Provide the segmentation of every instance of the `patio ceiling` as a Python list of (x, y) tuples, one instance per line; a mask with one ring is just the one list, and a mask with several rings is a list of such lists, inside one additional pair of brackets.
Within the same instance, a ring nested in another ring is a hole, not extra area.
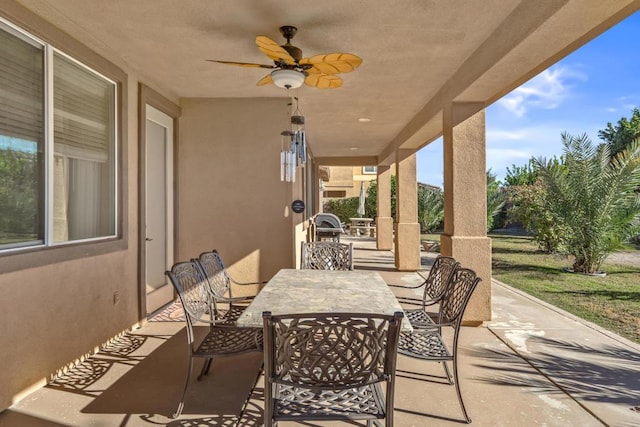
[[(326, 0), (313, 2), (297, 0), (108, 0), (18, 0), (25, 6), (90, 47), (112, 58), (121, 58), (122, 64), (135, 71), (141, 81), (177, 99), (185, 97), (283, 97), (287, 92), (272, 85), (259, 87), (255, 83), (269, 71), (264, 69), (232, 67), (204, 61), (213, 59), (270, 64), (269, 60), (255, 47), (255, 36), (265, 35), (279, 42), (284, 41), (277, 30), (281, 25), (295, 25), (299, 30), (292, 43), (301, 48), (305, 57), (323, 53), (348, 52), (361, 56), (365, 62), (355, 72), (343, 75), (344, 87), (332, 90), (322, 90), (306, 86), (293, 91), (307, 120), (307, 130), (313, 153), (330, 164), (331, 158), (377, 158), (382, 163), (388, 162), (397, 148), (417, 150), (442, 134), (442, 108), (449, 102), (474, 102), (486, 106), (640, 8), (640, 0), (430, 0), (373, 0), (363, 1)], [(364, 124), (359, 118), (371, 119)]]

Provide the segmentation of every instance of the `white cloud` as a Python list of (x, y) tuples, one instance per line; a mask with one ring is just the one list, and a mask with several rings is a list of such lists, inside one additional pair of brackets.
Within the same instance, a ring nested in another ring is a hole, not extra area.
[(615, 99), (611, 106), (605, 109), (608, 112), (612, 113), (621, 112), (624, 114), (626, 114), (639, 107), (640, 105), (640, 95), (633, 93), (629, 95), (620, 96)]
[(524, 131), (520, 130), (499, 130), (487, 129), (486, 133), (486, 137), (487, 141), (493, 140), (498, 141), (520, 140), (525, 139), (527, 135)]
[(506, 161), (508, 164), (515, 163), (519, 160), (525, 160), (521, 163), (526, 163), (534, 154), (531, 150), (527, 149), (486, 149), (487, 164), (492, 165), (496, 165), (505, 164)]
[[(537, 124), (529, 126), (519, 126), (512, 120), (504, 120), (488, 112), (487, 117), (486, 140), (486, 169), (491, 169), (497, 176), (499, 180), (503, 180), (506, 175), (506, 169), (513, 165), (522, 166), (527, 164), (530, 158), (549, 158), (562, 155), (561, 133), (566, 132), (573, 135), (579, 135), (585, 132), (591, 137), (592, 142), (598, 144), (597, 131), (603, 127), (595, 123), (585, 123), (581, 117), (574, 120), (542, 120)], [(417, 152), (417, 167), (418, 181), (435, 185), (442, 185), (443, 179), (442, 138), (441, 138)]]
[(576, 81), (587, 81), (587, 75), (567, 66), (556, 66), (548, 69), (502, 98), (497, 103), (518, 117), (523, 117), (529, 108), (554, 109), (558, 107), (570, 94), (571, 84)]
[(509, 129), (509, 124), (503, 122), (492, 125), (487, 130), (486, 134), (487, 148), (496, 149), (516, 149), (521, 150), (525, 147), (533, 147), (529, 150), (535, 155), (540, 152), (547, 152), (548, 146), (560, 145), (560, 136), (563, 131), (567, 130), (571, 131), (570, 126), (562, 125), (547, 122), (531, 126), (513, 128)]
[(487, 138), (486, 161), (487, 169), (491, 168), (500, 180), (504, 179), (507, 168), (513, 165), (521, 166), (527, 164), (530, 158), (551, 157), (562, 154), (560, 136), (563, 131), (567, 130), (565, 126), (549, 123), (542, 123), (533, 126), (514, 128), (509, 128), (509, 124), (503, 122), (499, 124), (497, 130), (493, 125), (487, 129)]

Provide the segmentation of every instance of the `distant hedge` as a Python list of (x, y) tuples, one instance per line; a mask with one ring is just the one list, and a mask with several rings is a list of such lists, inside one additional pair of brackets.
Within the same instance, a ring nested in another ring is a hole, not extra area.
[(359, 203), (359, 197), (352, 197), (348, 198), (333, 199), (329, 200), (325, 205), (325, 212), (332, 213), (339, 217), (340, 221), (344, 223), (349, 224), (350, 222), (349, 218), (359, 217), (357, 211)]

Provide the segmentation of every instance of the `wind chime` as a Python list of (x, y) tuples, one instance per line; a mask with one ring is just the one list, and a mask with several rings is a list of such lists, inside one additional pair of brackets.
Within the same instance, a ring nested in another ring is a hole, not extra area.
[(281, 132), (281, 151), (280, 155), (281, 171), (281, 182), (295, 182), (296, 168), (306, 165), (306, 139), (304, 125), (306, 121), (299, 108), (298, 98), (294, 97), (289, 105), (293, 108), (293, 101), (295, 101), (295, 108), (290, 116), (291, 129)]

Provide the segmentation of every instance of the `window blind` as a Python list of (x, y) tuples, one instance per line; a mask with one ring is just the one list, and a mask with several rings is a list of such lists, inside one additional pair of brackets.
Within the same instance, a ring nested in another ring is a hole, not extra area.
[(104, 163), (108, 161), (111, 147), (113, 147), (113, 131), (111, 125), (114, 121), (113, 115), (114, 103), (114, 85), (65, 57), (55, 53), (54, 58), (54, 134), (55, 152), (68, 157), (94, 161)]
[(44, 140), (44, 109), (43, 105), (44, 93), (44, 60), (43, 47), (29, 43), (0, 27), (0, 81), (0, 134), (9, 137), (34, 142), (41, 148)]

